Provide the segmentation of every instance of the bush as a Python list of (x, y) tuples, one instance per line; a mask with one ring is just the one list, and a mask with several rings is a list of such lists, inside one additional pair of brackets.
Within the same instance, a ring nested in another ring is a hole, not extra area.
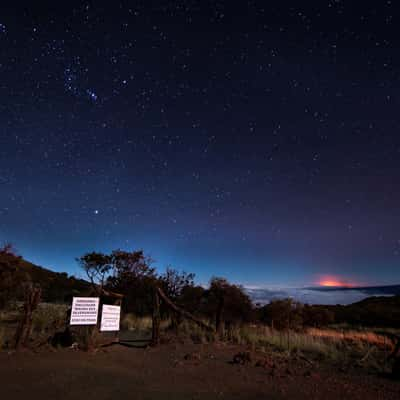
[(32, 330), (33, 335), (40, 336), (46, 336), (48, 337), (54, 335), (55, 332), (65, 329), (67, 322), (67, 314), (68, 306), (64, 305), (60, 305), (47, 303), (41, 303), (38, 307), (33, 313)]
[(152, 318), (148, 316), (146, 317), (140, 317), (134, 314), (130, 313), (127, 313), (122, 319), (121, 323), (121, 327), (123, 330), (136, 331), (150, 331), (152, 328)]
[(266, 323), (272, 327), (278, 330), (283, 330), (292, 329), (296, 330), (300, 329), (303, 325), (303, 315), (302, 317), (303, 308), (302, 304), (293, 300), (288, 298), (289, 299), (275, 300), (261, 308), (260, 313), (260, 318), (262, 322)]

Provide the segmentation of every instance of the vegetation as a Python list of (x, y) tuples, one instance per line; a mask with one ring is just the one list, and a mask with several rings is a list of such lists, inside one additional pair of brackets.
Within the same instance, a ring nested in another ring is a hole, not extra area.
[(353, 304), (345, 306), (338, 305), (325, 307), (329, 312), (333, 313), (335, 323), (346, 323), (352, 325), (360, 325), (372, 327), (385, 327), (400, 328), (400, 296), (394, 296), (390, 297), (371, 297)]
[(23, 301), (26, 285), (33, 284), (39, 284), (42, 290), (42, 298), (43, 302), (60, 303), (70, 302), (73, 296), (85, 295), (91, 287), (88, 282), (68, 275), (67, 273), (58, 273), (35, 265), (23, 259), (9, 243), (0, 248), (0, 309), (5, 308), (10, 302)]
[[(10, 347), (16, 327), (24, 309), (24, 293), (39, 284), (42, 290), (42, 301), (31, 315), (30, 340), (38, 344), (48, 343), (57, 344), (56, 337), (65, 334), (68, 323), (67, 312), (72, 296), (97, 294), (104, 298), (115, 293), (123, 297), (122, 329), (144, 337), (151, 333), (154, 290), (158, 288), (178, 307), (174, 309), (161, 302), (161, 328), (166, 338), (171, 330), (178, 339), (202, 343), (218, 340), (244, 345), (263, 351), (269, 350), (330, 360), (341, 363), (355, 363), (384, 370), (388, 354), (394, 350), (394, 342), (390, 338), (399, 336), (400, 310), (400, 297), (371, 298), (348, 306), (318, 306), (304, 305), (290, 299), (276, 300), (262, 307), (254, 307), (244, 288), (219, 277), (212, 278), (208, 288), (196, 286), (194, 273), (181, 272), (170, 266), (160, 275), (152, 265), (152, 261), (142, 250), (132, 251), (115, 250), (108, 254), (93, 252), (85, 254), (77, 259), (89, 281), (80, 280), (33, 265), (18, 255), (11, 245), (0, 248), (0, 312), (0, 347)], [(75, 338), (84, 349), (100, 339), (92, 328), (75, 331)], [(193, 315), (192, 321), (183, 318), (180, 309)], [(213, 326), (211, 330), (203, 329), (202, 325)], [(70, 339), (65, 342), (72, 344)]]
[[(223, 325), (233, 325), (242, 323), (259, 321), (277, 330), (293, 329), (298, 331), (307, 327), (321, 328), (335, 324), (349, 324), (353, 326), (387, 327), (400, 328), (400, 296), (369, 298), (360, 302), (346, 306), (318, 306), (303, 305), (290, 299), (277, 300), (256, 309), (242, 287), (231, 284), (224, 278), (213, 278), (208, 289), (196, 285), (194, 273), (181, 272), (170, 266), (160, 275), (152, 265), (152, 260), (140, 250), (130, 252), (117, 249), (109, 254), (94, 252), (85, 254), (77, 260), (88, 277), (88, 281), (77, 279), (64, 273), (53, 272), (28, 262), (18, 255), (12, 245), (8, 244), (0, 248), (0, 309), (6, 307), (7, 303), (23, 301), (25, 286), (32, 284), (40, 284), (42, 291), (42, 301), (49, 303), (70, 303), (73, 296), (86, 295), (103, 288), (124, 295), (123, 312), (142, 316), (150, 316), (152, 311), (152, 289), (158, 285), (174, 303), (191, 313), (212, 322), (219, 331)], [(181, 323), (168, 309), (162, 306), (161, 311), (163, 319), (170, 318), (175, 325)]]

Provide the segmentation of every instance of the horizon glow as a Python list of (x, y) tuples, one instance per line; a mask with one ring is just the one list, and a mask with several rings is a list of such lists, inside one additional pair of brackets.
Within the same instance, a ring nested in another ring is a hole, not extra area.
[(326, 287), (338, 287), (349, 288), (356, 287), (360, 286), (360, 284), (355, 282), (351, 282), (350, 280), (341, 278), (337, 276), (329, 275), (328, 276), (324, 276), (319, 279), (318, 284), (319, 286)]

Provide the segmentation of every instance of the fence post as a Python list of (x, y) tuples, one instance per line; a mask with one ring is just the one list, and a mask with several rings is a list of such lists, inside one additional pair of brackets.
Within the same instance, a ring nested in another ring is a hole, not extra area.
[(160, 340), (160, 301), (159, 294), (157, 288), (155, 288), (153, 294), (153, 304), (152, 325), (152, 345), (155, 346), (159, 344)]
[(223, 330), (223, 316), (224, 306), (225, 300), (223, 295), (222, 295), (218, 302), (216, 314), (215, 329), (216, 332), (219, 338), (223, 337), (222, 336)]

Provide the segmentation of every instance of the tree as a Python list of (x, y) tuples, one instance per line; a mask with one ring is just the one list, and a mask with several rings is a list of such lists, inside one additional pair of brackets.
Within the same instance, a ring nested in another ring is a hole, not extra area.
[(31, 282), (31, 277), (21, 266), (21, 262), (22, 258), (18, 255), (12, 244), (8, 243), (0, 247), (0, 308), (4, 308), (11, 301), (21, 299), (23, 298), (25, 286)]
[(189, 312), (196, 315), (204, 314), (207, 306), (207, 299), (206, 295), (207, 291), (201, 286), (188, 285), (183, 288), (180, 296), (179, 301), (183, 308)]
[(78, 263), (85, 272), (95, 291), (101, 293), (101, 291), (104, 287), (107, 279), (112, 272), (114, 267), (112, 261), (112, 257), (103, 253), (97, 252), (90, 252), (92, 253), (87, 253), (77, 259)]
[(181, 272), (168, 266), (165, 272), (162, 276), (161, 274), (160, 281), (164, 292), (173, 302), (179, 301), (184, 291), (188, 287), (193, 287), (195, 274), (193, 273), (187, 273), (184, 271)]
[(110, 256), (112, 267), (112, 273), (109, 277), (107, 283), (108, 286), (124, 286), (127, 282), (140, 280), (147, 278), (156, 278), (155, 268), (151, 267), (152, 260), (149, 257), (145, 256), (143, 251), (141, 250), (129, 252), (118, 249), (113, 251)]
[(210, 287), (208, 291), (208, 312), (215, 316), (215, 323), (216, 331), (220, 333), (223, 326), (223, 322), (228, 325), (234, 324), (239, 322), (250, 321), (253, 317), (253, 307), (250, 299), (241, 286), (230, 284), (226, 279), (214, 277), (210, 282)]
[(303, 310), (303, 321), (305, 326), (321, 327), (326, 326), (333, 323), (335, 317), (334, 313), (330, 310), (323, 306), (313, 305), (309, 305), (305, 304)]
[(303, 322), (302, 315), (303, 305), (300, 303), (293, 300), (294, 299), (286, 298), (288, 299), (275, 300), (264, 306), (261, 310), (261, 320), (269, 324), (274, 328), (280, 330), (293, 329), (297, 329), (301, 327)]
[(129, 312), (133, 312), (139, 315), (147, 315), (151, 313), (153, 302), (153, 294), (157, 279), (156, 270), (151, 265), (152, 261), (150, 257), (145, 256), (142, 250), (129, 252), (121, 250), (115, 250), (110, 255), (112, 267), (112, 272), (107, 279), (106, 288), (124, 295), (124, 301), (123, 306), (125, 311)]
[(0, 248), (0, 256), (4, 256), (6, 255), (11, 256), (18, 257), (17, 251), (12, 243), (8, 242), (5, 242)]
[[(194, 273), (187, 273), (184, 271), (181, 272), (168, 266), (165, 272), (159, 279), (161, 289), (162, 288), (163, 292), (171, 301), (184, 307), (181, 301), (183, 292), (185, 288), (194, 286)], [(166, 307), (163, 303), (162, 311), (171, 318), (172, 324), (172, 329), (177, 329), (181, 321), (181, 316), (177, 313), (172, 310), (171, 307)]]
[(156, 278), (155, 269), (150, 266), (152, 260), (145, 256), (142, 250), (129, 252), (117, 249), (108, 254), (96, 252), (88, 253), (78, 258), (78, 262), (88, 277), (95, 291), (100, 294), (105, 294), (109, 293), (123, 295), (124, 299), (123, 307), (127, 311), (136, 312), (140, 314), (149, 313), (151, 310), (151, 295), (154, 282)]

